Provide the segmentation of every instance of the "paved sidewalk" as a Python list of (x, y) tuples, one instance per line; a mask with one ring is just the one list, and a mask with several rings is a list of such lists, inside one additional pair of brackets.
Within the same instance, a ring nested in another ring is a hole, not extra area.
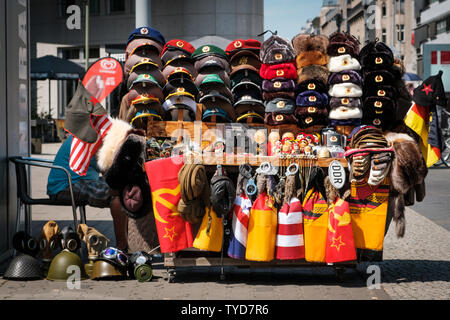
[[(366, 269), (369, 264), (360, 264), (357, 269), (347, 269), (344, 281), (339, 283), (332, 268), (282, 268), (248, 269), (226, 268), (227, 278), (224, 282), (219, 281), (219, 268), (190, 268), (178, 269), (175, 283), (168, 283), (164, 278), (166, 273), (162, 263), (157, 261), (154, 266), (154, 279), (148, 283), (139, 283), (135, 280), (117, 281), (82, 281), (80, 290), (68, 290), (65, 282), (55, 282), (44, 280), (23, 282), (7, 281), (0, 278), (0, 299), (161, 299), (206, 300), (213, 299), (230, 300), (257, 300), (262, 299), (273, 300), (305, 300), (309, 299), (326, 300), (332, 299), (359, 300), (418, 299), (450, 299), (450, 232), (408, 208), (406, 214), (407, 225), (406, 236), (402, 239), (397, 239), (394, 234), (394, 224), (392, 223), (385, 240), (384, 251), (384, 261), (378, 264), (381, 269), (381, 289), (369, 290), (366, 285)], [(33, 235), (37, 236), (42, 225), (50, 219), (56, 219), (60, 226), (72, 223), (72, 213), (70, 208), (37, 207), (33, 207)], [(113, 227), (108, 209), (98, 209), (87, 207), (87, 216), (89, 224), (97, 228), (110, 238), (114, 239)], [(32, 171), (34, 193), (44, 195), (48, 171), (40, 168)], [(43, 145), (43, 153), (40, 157), (53, 158), (59, 144)], [(5, 270), (6, 264), (0, 267), (0, 275)]]

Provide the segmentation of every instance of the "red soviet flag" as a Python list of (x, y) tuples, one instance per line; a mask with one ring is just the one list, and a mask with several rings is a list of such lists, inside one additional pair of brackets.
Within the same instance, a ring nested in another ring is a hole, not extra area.
[(145, 168), (150, 186), (152, 197), (153, 211), (155, 218), (160, 247), (162, 253), (175, 252), (192, 247), (194, 239), (192, 229), (192, 225), (180, 217), (177, 207), (179, 201), (181, 197), (180, 192), (180, 183), (178, 179), (178, 174), (183, 164), (183, 157), (179, 156), (149, 161), (145, 163)]
[(350, 214), (349, 203), (341, 199), (337, 199), (329, 208), (329, 215), (327, 237), (327, 242), (325, 256), (326, 263), (332, 263), (356, 260), (356, 251), (354, 243), (353, 233)]

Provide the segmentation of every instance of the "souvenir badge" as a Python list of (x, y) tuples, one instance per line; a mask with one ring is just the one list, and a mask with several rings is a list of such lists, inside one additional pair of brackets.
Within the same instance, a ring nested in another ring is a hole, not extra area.
[(278, 54), (275, 54), (275, 59), (277, 60), (281, 60), (283, 57), (284, 56), (280, 53), (276, 53)]
[(210, 47), (208, 46), (206, 46), (202, 48), (202, 52), (206, 53), (210, 51)]
[(305, 119), (305, 123), (308, 124), (312, 123), (313, 122), (313, 118), (312, 117), (308, 117)]
[(378, 108), (382, 108), (383, 105), (381, 101), (376, 101), (374, 104), (374, 106)]
[(148, 29), (144, 27), (145, 28), (141, 28), (140, 33), (144, 35), (148, 34)]
[(379, 126), (381, 124), (381, 120), (379, 119), (374, 119), (373, 122), (374, 125)]
[(341, 98), (341, 103), (345, 105), (348, 105), (349, 103), (349, 99), (347, 98), (343, 98), (342, 100)]
[(345, 81), (349, 81), (350, 80), (350, 76), (348, 74), (344, 74), (342, 77), (342, 80)]
[(316, 108), (314, 107), (310, 107), (306, 110), (308, 110), (308, 113), (315, 113), (316, 112)]
[(375, 63), (378, 64), (382, 64), (383, 63), (383, 59), (381, 57), (377, 57), (375, 60)]
[(384, 97), (386, 94), (387, 93), (383, 90), (378, 90), (377, 95), (380, 96)]
[(277, 70), (276, 73), (277, 76), (283, 76), (284, 75), (284, 71), (282, 70)]
[(338, 53), (342, 54), (346, 52), (346, 48), (345, 47), (341, 47), (339, 48), (338, 49)]
[(383, 77), (381, 75), (377, 75), (375, 78), (375, 81), (378, 83), (383, 81)]
[(277, 88), (281, 88), (282, 85), (281, 82), (277, 81), (275, 82), (274, 83), (274, 87)]
[(316, 102), (317, 100), (316, 96), (309, 96), (309, 101), (312, 102)]
[(284, 108), (285, 106), (285, 101), (278, 101), (276, 105), (277, 105), (277, 108)]
[(242, 42), (238, 40), (236, 42), (235, 40), (234, 46), (235, 48), (239, 48), (242, 47)]
[(178, 47), (182, 48), (184, 45), (185, 44), (181, 41), (177, 41), (176, 44)]
[(275, 121), (283, 121), (284, 120), (284, 116), (282, 115), (277, 115), (275, 119), (277, 120)]
[(309, 83), (307, 87), (309, 90), (315, 90), (316, 89), (316, 85), (313, 83)]

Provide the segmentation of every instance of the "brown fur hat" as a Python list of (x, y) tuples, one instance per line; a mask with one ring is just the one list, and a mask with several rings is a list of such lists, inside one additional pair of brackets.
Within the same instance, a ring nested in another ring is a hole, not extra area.
[(322, 66), (314, 65), (310, 65), (305, 67), (304, 67), (297, 70), (297, 82), (298, 84), (308, 80), (317, 80), (321, 82), (326, 85), (328, 80), (329, 75), (329, 71), (328, 68)]
[(297, 68), (301, 68), (310, 65), (316, 65), (327, 66), (329, 62), (329, 56), (325, 53), (324, 53), (320, 51), (314, 50), (312, 51), (306, 51), (302, 52), (296, 56), (296, 64)]
[(322, 35), (297, 34), (292, 40), (292, 44), (297, 55), (306, 51), (319, 51), (323, 53), (326, 53), (329, 42), (328, 38), (326, 36)]

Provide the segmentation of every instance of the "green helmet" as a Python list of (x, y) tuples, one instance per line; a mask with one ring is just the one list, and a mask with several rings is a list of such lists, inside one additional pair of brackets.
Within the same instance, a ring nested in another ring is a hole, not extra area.
[(126, 276), (126, 270), (115, 265), (105, 260), (101, 259), (96, 259), (98, 260), (95, 260), (91, 276), (91, 279), (95, 280), (95, 279), (99, 280), (102, 279), (106, 280), (116, 278), (125, 278)]
[(52, 261), (49, 268), (47, 276), (47, 280), (61, 281), (65, 281), (71, 276), (79, 269), (80, 280), (84, 280), (88, 278), (86, 274), (84, 266), (79, 256), (76, 254), (65, 249), (55, 256)]

